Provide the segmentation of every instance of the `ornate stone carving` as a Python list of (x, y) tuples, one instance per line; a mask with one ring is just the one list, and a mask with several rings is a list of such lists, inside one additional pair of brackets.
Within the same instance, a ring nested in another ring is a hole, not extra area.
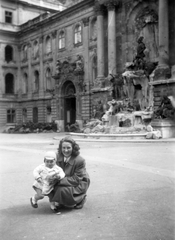
[(89, 17), (84, 18), (82, 19), (84, 26), (85, 27), (89, 26)]
[(77, 55), (77, 57), (76, 61), (72, 62), (68, 59), (62, 62), (58, 59), (56, 65), (56, 71), (54, 76), (51, 76), (57, 81), (61, 81), (58, 79), (74, 79), (80, 91), (81, 92), (85, 92), (86, 85), (84, 82), (84, 61), (82, 56), (81, 55)]
[(55, 39), (57, 34), (57, 31), (56, 30), (51, 33), (52, 34), (52, 38)]
[(97, 0), (95, 2), (94, 11), (95, 11), (97, 15), (103, 15), (103, 14), (105, 10), (104, 6)]
[(44, 37), (45, 36), (41, 36), (40, 38), (39, 36), (39, 43), (43, 43)]
[(83, 57), (81, 55), (77, 55), (77, 60), (75, 61), (76, 65), (76, 67), (74, 71), (74, 72), (76, 75), (80, 75), (84, 74), (84, 64)]
[(104, 2), (104, 4), (108, 9), (109, 10), (114, 10), (114, 8), (119, 6), (120, 2), (120, 0), (108, 0)]
[(144, 28), (147, 24), (153, 23), (157, 23), (158, 21), (158, 16), (156, 12), (152, 9), (151, 9), (148, 7), (147, 7), (143, 9), (142, 10), (136, 17), (135, 20), (135, 24), (136, 28), (140, 30)]
[(31, 48), (32, 45), (31, 42), (28, 42), (27, 44), (28, 48)]

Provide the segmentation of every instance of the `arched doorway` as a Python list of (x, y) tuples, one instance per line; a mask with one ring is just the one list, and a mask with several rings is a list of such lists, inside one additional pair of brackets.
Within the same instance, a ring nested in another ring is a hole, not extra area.
[(70, 125), (74, 123), (75, 123), (76, 119), (76, 101), (75, 92), (76, 92), (74, 84), (70, 81), (68, 81), (64, 84), (63, 88), (64, 96), (64, 125), (65, 131), (68, 131)]

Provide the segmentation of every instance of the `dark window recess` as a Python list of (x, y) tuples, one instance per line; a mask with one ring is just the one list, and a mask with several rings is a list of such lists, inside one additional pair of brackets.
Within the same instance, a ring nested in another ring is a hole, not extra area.
[(8, 109), (7, 112), (7, 123), (15, 123), (15, 116), (16, 114), (15, 109)]
[(8, 62), (12, 61), (13, 59), (13, 48), (11, 46), (7, 45), (5, 48), (5, 61)]
[(8, 23), (12, 23), (12, 12), (6, 11), (5, 12), (5, 22)]
[(38, 109), (39, 108), (35, 107), (33, 109), (33, 121), (34, 123), (38, 123)]
[(8, 94), (14, 94), (14, 78), (12, 74), (10, 73), (8, 73), (5, 78), (5, 93)]

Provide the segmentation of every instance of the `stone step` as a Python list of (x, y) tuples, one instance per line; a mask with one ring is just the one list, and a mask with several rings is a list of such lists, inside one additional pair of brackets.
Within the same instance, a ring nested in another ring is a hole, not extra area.
[(148, 133), (140, 133), (136, 134), (138, 133), (132, 134), (95, 134), (91, 133), (89, 134), (81, 133), (77, 133), (71, 132), (68, 134), (75, 138), (80, 137), (78, 138), (85, 139), (96, 139), (113, 140), (121, 140), (134, 139), (138, 140), (139, 139), (145, 139), (147, 134)]

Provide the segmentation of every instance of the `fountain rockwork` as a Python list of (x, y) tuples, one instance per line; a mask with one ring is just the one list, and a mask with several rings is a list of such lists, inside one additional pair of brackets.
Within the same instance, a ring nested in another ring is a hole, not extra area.
[[(94, 133), (117, 134), (142, 134), (146, 137), (151, 138), (154, 136), (154, 138), (160, 138), (160, 130), (153, 134), (149, 133), (154, 131), (150, 125), (153, 115), (153, 106), (152, 97), (148, 96), (153, 92), (150, 91), (150, 87), (149, 83), (151, 78), (151, 75), (157, 64), (156, 62), (147, 62), (145, 58), (145, 53), (146, 47), (143, 41), (142, 35), (138, 40), (137, 52), (132, 62), (128, 62), (125, 66), (125, 70), (120, 76), (116, 74), (110, 74), (109, 80), (110, 84), (108, 88), (110, 89), (110, 95), (106, 98), (105, 105), (99, 100), (96, 105), (93, 111), (94, 115), (93, 114), (94, 119), (92, 119), (90, 123), (87, 123), (85, 127), (82, 131), (85, 133)], [(120, 100), (116, 99), (120, 96)]]
[(169, 15), (173, 10), (175, 6), (175, 2), (173, 1), (169, 4), (173, 4), (168, 6), (168, 0), (159, 0), (159, 59), (159, 63), (157, 67), (154, 72), (153, 79), (151, 83), (154, 93), (154, 107), (155, 117), (152, 123), (153, 127), (160, 130), (162, 134), (163, 138), (170, 138), (175, 137), (175, 108), (174, 104), (175, 90), (175, 59), (173, 55), (169, 53), (169, 46), (174, 46), (174, 41), (169, 41), (169, 36), (171, 36), (174, 31), (168, 31), (174, 26), (170, 18), (169, 20)]

